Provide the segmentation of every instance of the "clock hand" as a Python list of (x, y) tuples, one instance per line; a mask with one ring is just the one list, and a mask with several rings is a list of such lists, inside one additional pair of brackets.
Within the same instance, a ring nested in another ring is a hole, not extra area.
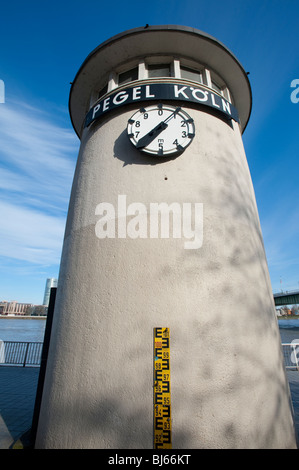
[(141, 138), (139, 140), (136, 145), (137, 148), (141, 148), (145, 147), (151, 143), (162, 131), (168, 127), (168, 124), (163, 121), (162, 121), (154, 128), (151, 131)]
[(151, 131), (141, 138), (139, 140), (136, 145), (137, 148), (141, 148), (145, 147), (151, 143), (162, 131), (168, 127), (168, 126), (167, 122), (171, 120), (180, 110), (181, 109), (179, 106), (178, 108), (163, 121), (162, 121), (154, 128)]
[(177, 107), (174, 112), (169, 115), (163, 122), (165, 123), (171, 120), (181, 109), (181, 107)]

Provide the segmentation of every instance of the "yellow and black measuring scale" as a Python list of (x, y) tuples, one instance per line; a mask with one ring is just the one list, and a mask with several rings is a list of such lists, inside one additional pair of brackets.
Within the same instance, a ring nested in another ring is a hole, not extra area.
[(172, 435), (171, 412), (171, 401), (170, 378), (170, 335), (169, 328), (159, 328), (154, 328), (154, 449), (172, 449)]

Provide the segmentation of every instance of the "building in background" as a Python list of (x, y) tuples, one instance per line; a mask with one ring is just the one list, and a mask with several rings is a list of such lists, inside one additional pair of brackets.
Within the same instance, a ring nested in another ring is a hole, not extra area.
[(9, 302), (4, 300), (0, 302), (0, 315), (11, 316), (47, 316), (47, 305), (37, 305), (26, 303), (21, 303), (14, 300)]
[(53, 287), (57, 287), (58, 280), (55, 278), (48, 278), (46, 282), (45, 290), (44, 294), (43, 305), (48, 307), (49, 303), (51, 288)]
[(31, 314), (27, 312), (33, 307), (33, 304), (23, 303), (18, 302), (15, 300), (11, 301), (7, 301), (3, 300), (5, 301), (0, 302), (0, 314), (3, 315), (18, 315), (22, 316)]

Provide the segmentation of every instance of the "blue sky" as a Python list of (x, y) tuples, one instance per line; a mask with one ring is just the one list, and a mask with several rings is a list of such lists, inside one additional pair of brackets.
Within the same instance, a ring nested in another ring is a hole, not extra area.
[(254, 185), (273, 290), (299, 289), (299, 131), (299, 103), (291, 103), (291, 81), (299, 78), (298, 26), (299, 0), (208, 0), (126, 1), (103, 2), (88, 0), (56, 1), (16, 1), (2, 3), (0, 10), (0, 79), (5, 83), (5, 103), (0, 103), (0, 212), (1, 218), (0, 241), (0, 300), (14, 300), (38, 304), (42, 302), (46, 278), (58, 276), (63, 236), (72, 179), (80, 142), (72, 128), (68, 112), (69, 85), (86, 56), (99, 44), (119, 32), (144, 25), (176, 24), (194, 27), (212, 35), (225, 44), (237, 57), (249, 74), (253, 95), (253, 108), (251, 118), (243, 137), (245, 149)]

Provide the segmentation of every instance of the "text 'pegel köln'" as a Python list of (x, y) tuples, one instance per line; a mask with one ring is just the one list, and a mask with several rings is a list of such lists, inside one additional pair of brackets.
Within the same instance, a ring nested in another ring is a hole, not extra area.
[(156, 83), (136, 86), (123, 89), (111, 93), (106, 97), (96, 102), (88, 112), (85, 119), (85, 128), (93, 122), (108, 112), (119, 107), (136, 102), (155, 101), (169, 100), (174, 101), (190, 102), (209, 107), (220, 112), (228, 119), (233, 119), (238, 122), (239, 121), (237, 109), (222, 96), (204, 86), (191, 86), (168, 83)]

